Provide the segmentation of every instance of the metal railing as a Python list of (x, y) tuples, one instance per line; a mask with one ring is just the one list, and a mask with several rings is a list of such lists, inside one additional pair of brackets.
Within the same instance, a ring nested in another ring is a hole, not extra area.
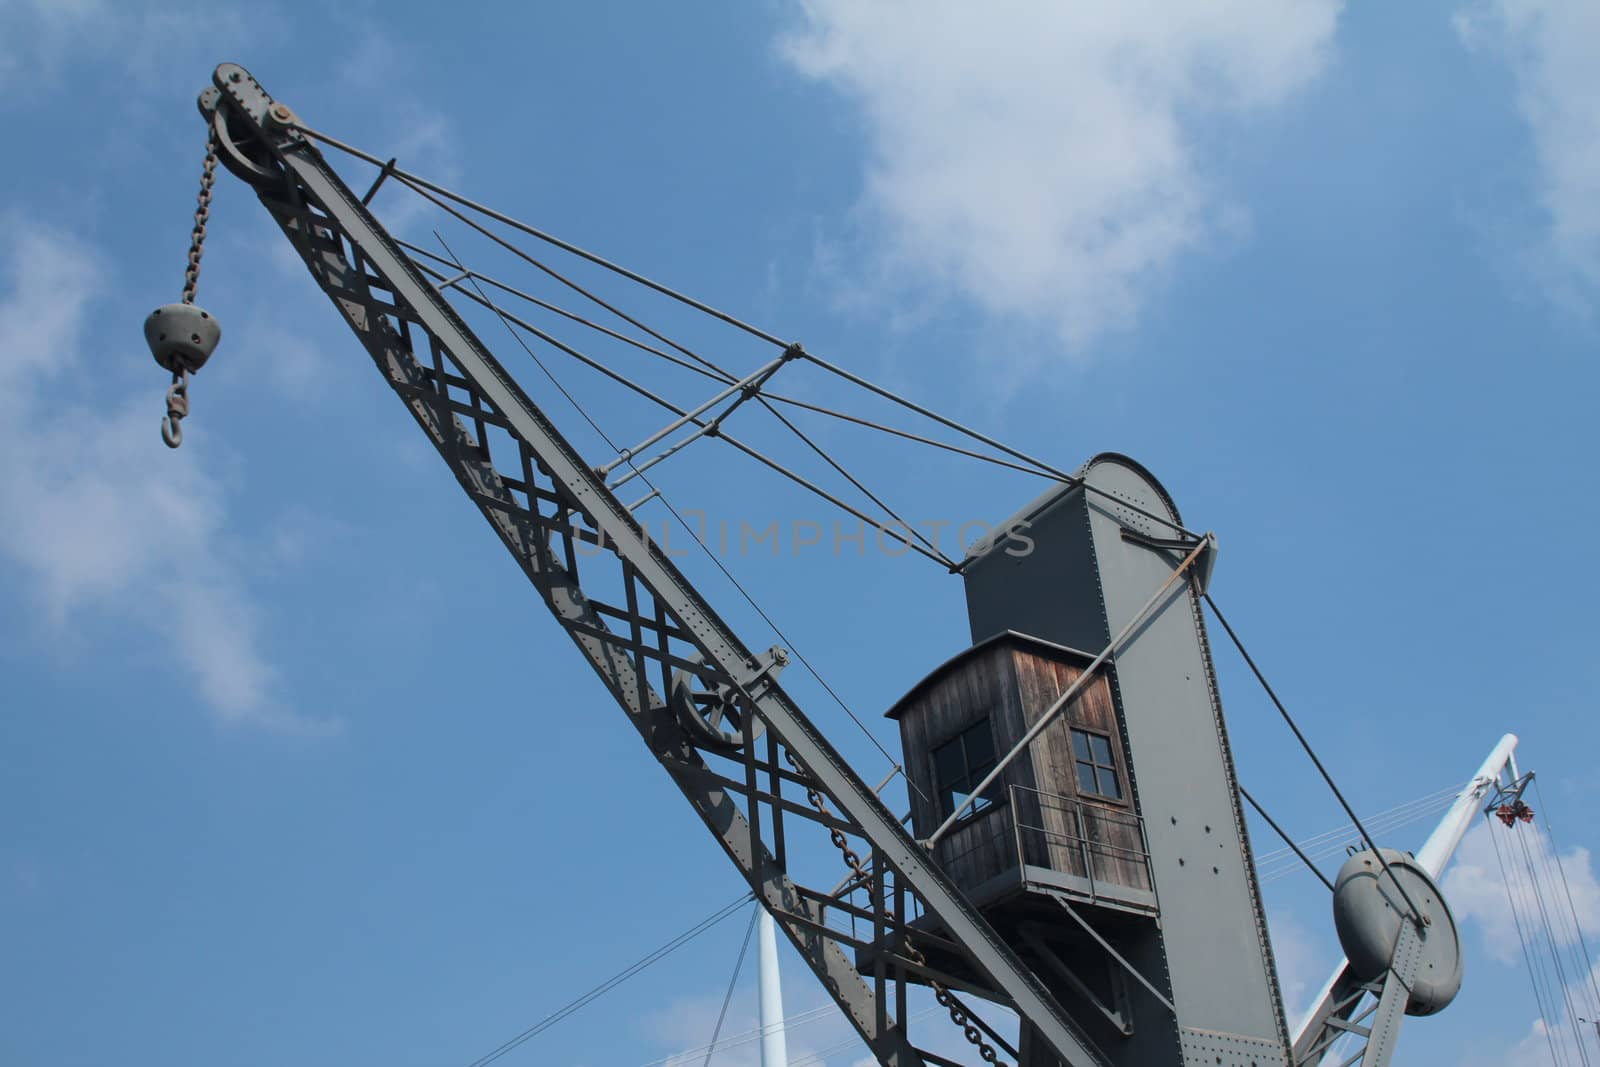
[[(934, 850), (939, 864), (968, 893), (990, 878), (1016, 869), (1025, 884), (1147, 910), (1153, 906), (1154, 880), (1143, 818), (1129, 809), (1010, 784), (1006, 803), (986, 807), (964, 822)], [(883, 893), (885, 900), (895, 900), (897, 875), (893, 868), (883, 870), (879, 887), (874, 855), (863, 863), (867, 881), (855, 876), (845, 880), (831, 897), (816, 898), (823, 924), (863, 947), (877, 936), (870, 918), (874, 891)], [(909, 912), (905, 919), (915, 922), (922, 913), (913, 893), (901, 898)], [(1041, 870), (1068, 877), (1058, 880), (1039, 874)]]
[(1014, 785), (1010, 787), (1010, 804), (1019, 867), (1040, 867), (1088, 879), (1091, 897), (1102, 884), (1151, 892), (1154, 883), (1143, 819), (1132, 810)]
[(1088, 897), (1126, 896), (1126, 889), (1152, 893), (1154, 884), (1143, 818), (1129, 809), (1092, 800), (1061, 795), (1017, 785), (1008, 786), (1007, 803), (983, 810), (963, 821), (935, 851), (941, 866), (968, 892), (1008, 870), (1018, 869), (1025, 881), (1082, 892), (1082, 888), (1048, 880), (1037, 873), (1041, 870), (1086, 881)]

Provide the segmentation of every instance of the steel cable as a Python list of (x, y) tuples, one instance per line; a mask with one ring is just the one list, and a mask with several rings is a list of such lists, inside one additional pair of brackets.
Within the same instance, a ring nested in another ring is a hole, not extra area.
[(1507, 894), (1508, 906), (1524, 958), (1539, 1017), (1550, 1051), (1552, 1064), (1559, 1064), (1561, 1060), (1558, 1054), (1549, 1020), (1550, 1013), (1545, 1009), (1545, 1000), (1539, 980), (1540, 973), (1534, 962), (1534, 956), (1523, 928), (1517, 899), (1520, 894), (1520, 882), (1513, 884), (1492, 821), (1492, 816), (1486, 813), (1486, 824)]
[[(322, 132), (297, 123), (296, 128), (308, 136), (377, 167), (447, 213), (553, 277), (574, 288), (646, 333), (711, 368), (715, 365), (577, 286), (509, 241), (451, 207), (446, 200), (558, 248), (774, 345), (786, 349), (790, 344), (775, 335), (589, 251), (410, 172)], [(818, 356), (808, 353), (806, 357), (818, 366), (854, 384), (1028, 464), (1070, 486), (1099, 495), (1188, 537), (1198, 538), (1198, 534), (1167, 517), (1156, 514), (1072, 475), (928, 409)]]
[(727, 1014), (748, 949), (750, 940), (763, 906), (758, 902), (753, 905), (751, 917), (743, 936), (733, 971), (728, 984), (713, 1031), (711, 1040), (706, 1049), (706, 1054), (703, 1067), (708, 1067), (716, 1050)]
[(1355, 827), (1406, 904), (1414, 921), (1420, 926), (1422, 922), (1422, 914), (1406, 889), (1389, 868), (1388, 862), (1336, 784), (1311, 745), (1254, 660), (1209, 593), (1202, 593), (1202, 597), (1253, 674)]
[(1600, 1018), (1600, 987), (1584, 933), (1576, 908), (1548, 815), (1548, 808), (1543, 800), (1537, 777), (1532, 781), (1541, 811), (1545, 811), (1544, 830), (1550, 844), (1551, 857), (1559, 876), (1567, 903), (1576, 942), (1581, 950), (1583, 968), (1594, 996), (1596, 1018)]
[(746, 892), (685, 931), (526, 1029), (488, 1053), (471, 1062), (468, 1067), (482, 1067), (497, 1060), (633, 977), (653, 964), (701, 935), (735, 913), (746, 903), (754, 899), (753, 893)]
[(1572, 991), (1562, 962), (1560, 945), (1551, 920), (1540, 875), (1525, 833), (1520, 833), (1517, 838), (1523, 856), (1529, 883), (1538, 912), (1555, 977), (1555, 984), (1560, 991), (1565, 1010), (1565, 1017), (1572, 1031), (1579, 1060), (1587, 1067), (1590, 1062), (1572, 1001)]

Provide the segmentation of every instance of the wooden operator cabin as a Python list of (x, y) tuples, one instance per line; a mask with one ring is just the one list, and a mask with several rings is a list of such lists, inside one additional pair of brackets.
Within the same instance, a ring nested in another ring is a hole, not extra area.
[[(985, 911), (994, 911), (1021, 896), (1043, 893), (1114, 910), (1153, 913), (1156, 905), (1147, 848), (1127, 772), (1127, 762), (1107, 672), (1103, 670), (1003, 773), (935, 846), (934, 856), (953, 880)], [(931, 835), (1092, 661), (1093, 656), (1008, 630), (967, 649), (926, 676), (886, 714), (899, 724), (912, 802), (913, 831), (919, 840)]]

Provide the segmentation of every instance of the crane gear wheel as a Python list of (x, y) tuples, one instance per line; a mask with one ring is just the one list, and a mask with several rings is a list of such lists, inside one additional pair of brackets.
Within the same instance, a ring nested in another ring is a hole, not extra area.
[[(752, 712), (732, 682), (708, 682), (704, 673), (696, 669), (680, 668), (673, 674), (669, 701), (679, 721), (696, 743), (717, 751), (736, 751), (760, 738), (765, 732), (766, 724)], [(775, 678), (787, 663), (787, 651), (774, 647), (760, 657), (758, 677)], [(698, 665), (705, 661), (698, 652), (690, 661)]]

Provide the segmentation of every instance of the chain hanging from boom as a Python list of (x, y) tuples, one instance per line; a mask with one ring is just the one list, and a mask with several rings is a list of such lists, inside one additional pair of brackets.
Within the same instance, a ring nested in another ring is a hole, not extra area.
[(220, 327), (214, 318), (194, 303), (209, 218), (218, 154), (215, 134), (209, 132), (180, 303), (165, 305), (151, 313), (144, 325), (146, 340), (157, 363), (171, 373), (171, 383), (166, 395), (166, 413), (161, 426), (162, 439), (169, 448), (178, 448), (182, 442), (181, 420), (189, 414), (188, 377), (203, 366), (220, 340)]
[[(929, 983), (938, 1004), (948, 1010), (951, 1020), (961, 1029), (966, 1040), (976, 1048), (982, 1060), (997, 1067), (1009, 1067), (998, 1060), (998, 1051), (984, 1039), (984, 1031), (969, 1018), (969, 1012), (942, 983), (930, 976)], [(858, 885), (871, 885), (872, 875), (843, 832), (836, 827), (830, 830), (830, 839), (852, 872), (852, 877)], [(901, 944), (906, 957), (920, 966), (927, 966), (926, 958), (907, 931), (902, 935)], [(825, 798), (818, 789), (808, 786), (805, 790), (808, 802), (820, 816), (831, 817)], [(804, 775), (804, 770), (791, 752), (784, 750), (785, 761), (798, 773)], [(898, 918), (890, 908), (885, 907), (885, 917), (893, 924)]]

